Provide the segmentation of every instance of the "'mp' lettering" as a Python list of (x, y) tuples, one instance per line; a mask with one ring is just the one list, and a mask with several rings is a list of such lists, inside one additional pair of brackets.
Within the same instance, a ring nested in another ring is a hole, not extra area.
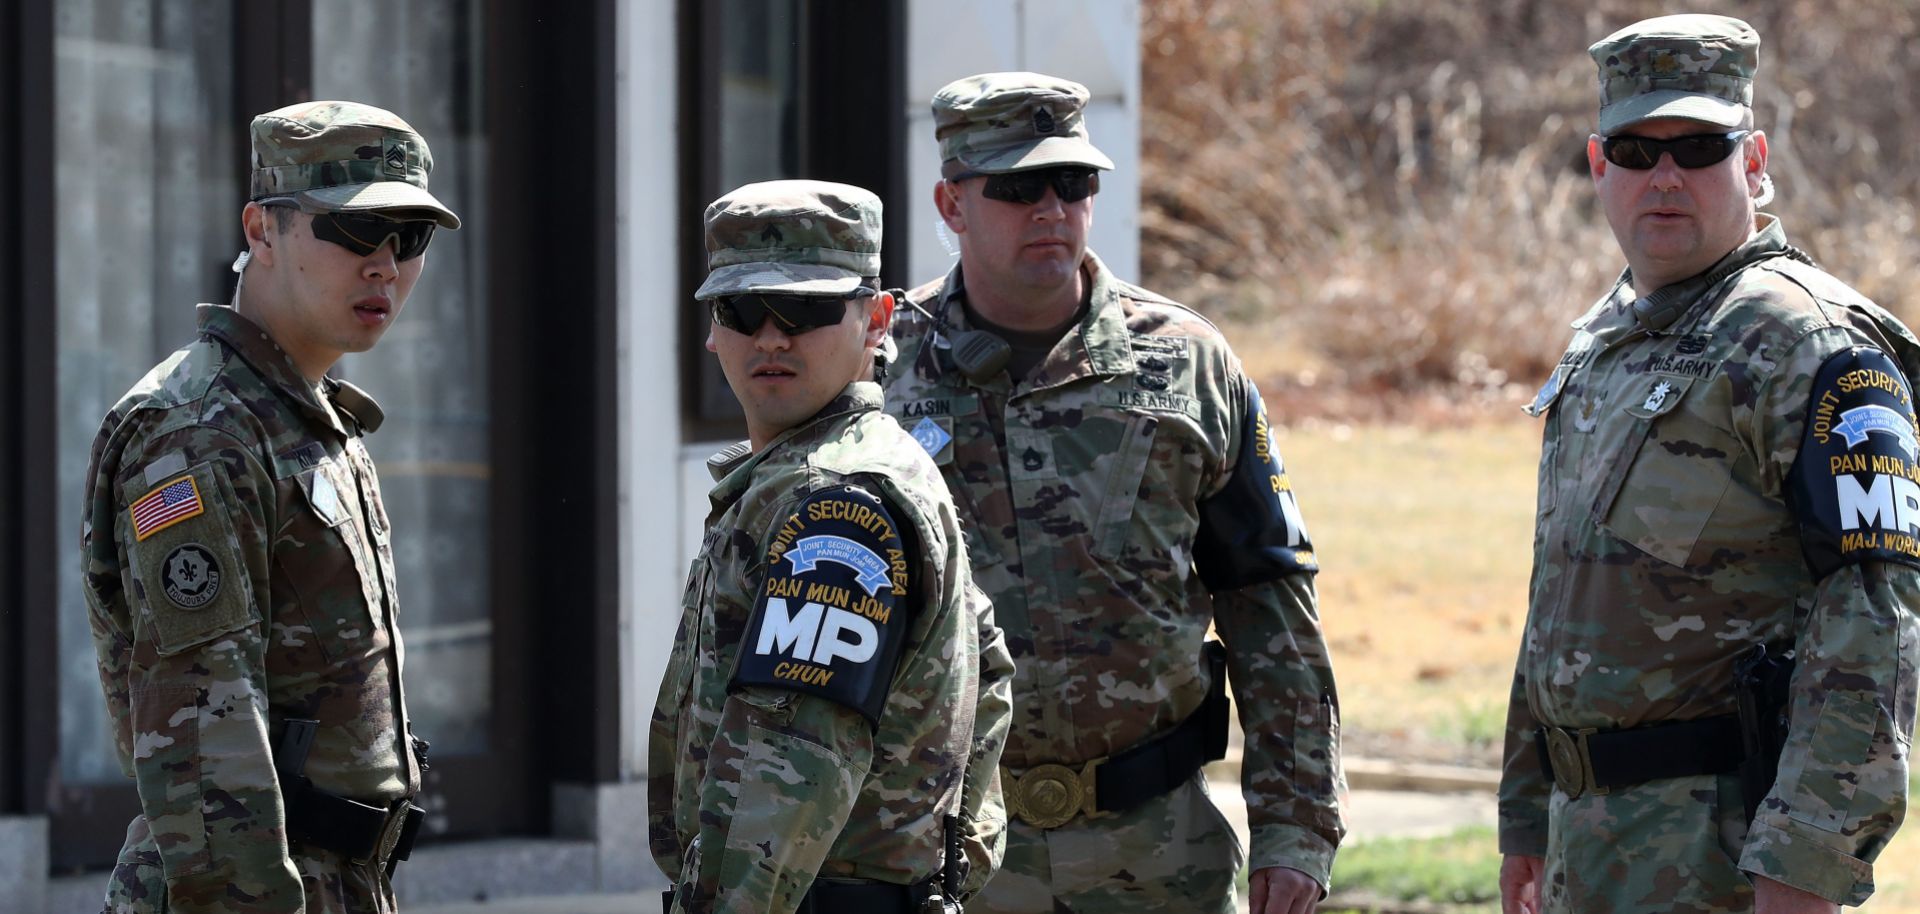
[(855, 663), (864, 663), (874, 656), (880, 639), (878, 629), (873, 623), (857, 614), (815, 602), (804, 603), (797, 614), (789, 614), (789, 602), (783, 598), (769, 598), (766, 603), (755, 651), (764, 657), (777, 653), (823, 665), (830, 665), (839, 657)]

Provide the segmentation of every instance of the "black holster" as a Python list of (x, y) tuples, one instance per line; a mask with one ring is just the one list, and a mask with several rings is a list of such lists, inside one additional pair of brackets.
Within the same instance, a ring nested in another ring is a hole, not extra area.
[(1773, 788), (1778, 773), (1779, 759), (1786, 743), (1789, 719), (1789, 688), (1795, 665), (1791, 650), (1770, 653), (1765, 645), (1759, 643), (1736, 663), (1734, 674), (1739, 723), (1746, 757), (1739, 770), (1747, 820), (1750, 827), (1764, 798)]

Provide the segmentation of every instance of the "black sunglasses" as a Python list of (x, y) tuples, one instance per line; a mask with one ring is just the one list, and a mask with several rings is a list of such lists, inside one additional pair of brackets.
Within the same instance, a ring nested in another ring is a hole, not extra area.
[[(333, 212), (311, 212), (313, 237), (341, 246), (361, 257), (374, 254), (390, 237), (393, 241), (396, 261), (406, 261), (419, 257), (428, 247), (437, 224), (433, 219), (396, 219), (373, 213)], [(268, 202), (264, 205), (293, 209), (302, 209), (291, 203)]]
[(1050, 186), (1064, 204), (1077, 202), (1099, 192), (1099, 170), (1078, 166), (1060, 166), (1001, 174), (987, 174), (971, 171), (963, 171), (952, 178), (955, 182), (974, 177), (986, 177), (982, 192), (989, 199), (1030, 205), (1040, 202)]
[(722, 328), (746, 335), (756, 334), (768, 319), (772, 318), (779, 329), (789, 336), (796, 336), (819, 328), (838, 325), (846, 318), (848, 301), (874, 296), (874, 290), (862, 287), (850, 294), (841, 296), (748, 293), (718, 298), (709, 302), (714, 322)]
[(1751, 131), (1741, 130), (1732, 132), (1691, 134), (1663, 140), (1625, 134), (1602, 138), (1602, 152), (1608, 162), (1627, 169), (1642, 170), (1655, 168), (1663, 153), (1671, 154), (1676, 165), (1682, 168), (1693, 169), (1714, 165), (1726, 159)]

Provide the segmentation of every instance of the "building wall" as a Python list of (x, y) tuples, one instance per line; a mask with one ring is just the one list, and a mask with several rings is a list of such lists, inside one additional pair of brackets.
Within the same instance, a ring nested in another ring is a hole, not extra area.
[[(1090, 245), (1116, 274), (1130, 279), (1138, 276), (1139, 124), (1139, 8), (1135, 0), (910, 0), (907, 59), (910, 106), (907, 145), (911, 189), (909, 200), (886, 200), (888, 220), (906, 218), (912, 226), (908, 275), (885, 277), (889, 282), (912, 286), (941, 275), (955, 262), (940, 243), (931, 195), (940, 165), (929, 105), (934, 92), (955, 78), (997, 70), (1034, 70), (1082, 82), (1092, 93), (1087, 118), (1092, 139), (1117, 165), (1102, 180)], [(623, 502), (628, 561), (622, 571), (628, 645), (628, 772), (644, 774), (646, 727), (675, 626), (683, 574), (699, 543), (711, 484), (703, 460), (728, 442), (681, 442), (672, 336), (632, 319), (663, 302), (678, 303), (671, 242), (689, 237), (696, 227), (659, 225), (642, 232), (639, 222), (657, 223), (666, 210), (656, 205), (658, 187), (637, 186), (627, 175), (666, 174), (636, 167), (644, 156), (671, 155), (671, 135), (657, 127), (672, 122), (670, 96), (633, 104), (623, 103), (622, 225), (626, 227), (621, 293), (625, 363), (629, 375), (657, 378), (657, 384), (622, 383), (628, 397)], [(635, 10), (624, 27), (623, 71), (635, 85), (642, 69), (671, 66), (671, 46), (636, 70), (631, 54), (666, 40), (634, 33), (641, 28), (670, 33), (671, 14)], [(661, 145), (657, 154), (630, 148), (635, 141)], [(670, 506), (678, 502), (678, 529), (669, 529)]]
[(683, 578), (692, 550), (686, 543), (680, 518), (691, 515), (697, 531), (705, 492), (681, 484), (679, 335), (673, 331), (672, 309), (691, 306), (681, 300), (679, 247), (689, 236), (689, 227), (677, 224), (678, 157), (676, 3), (620, 4), (615, 73), (617, 84), (617, 267), (619, 346), (617, 361), (621, 403), (619, 498), (622, 541), (620, 578), (622, 772), (630, 778), (644, 775), (647, 726), (672, 639)]

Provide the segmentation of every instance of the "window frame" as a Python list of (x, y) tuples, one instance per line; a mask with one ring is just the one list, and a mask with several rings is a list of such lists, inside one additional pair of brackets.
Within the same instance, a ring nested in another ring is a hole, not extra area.
[[(485, 98), (486, 217), (465, 228), (485, 233), (487, 250), (525, 256), (487, 256), (491, 424), (488, 440), (495, 533), (488, 551), (492, 638), (492, 726), (487, 754), (432, 758), (426, 785), (448, 837), (549, 834), (554, 783), (619, 781), (619, 648), (615, 325), (614, 194), (615, 0), (556, 5), (535, 0), (474, 0), (487, 28), (477, 65)], [(77, 493), (57, 492), (56, 240), (31, 227), (50, 224), (59, 204), (51, 180), (54, 151), (55, 0), (21, 0), (0, 5), (0, 52), (14, 51), (0, 95), (0, 277), (0, 365), (14, 375), (0, 381), (0, 505), (19, 505), (16, 524), (0, 526), (0, 600), (10, 607), (55, 607), (65, 558), (78, 548)], [(57, 633), (53, 611), (0, 612), (0, 813), (48, 816), (51, 860), (56, 871), (111, 866), (139, 802), (132, 783), (60, 784), (59, 693)], [(234, 109), (245, 116), (313, 98), (313, 1), (235, 2), (232, 52)], [(524, 175), (552, 172), (550, 136), (518, 125), (556, 120), (575, 123), (577, 194), (558, 195)], [(250, 153), (246, 129), (236, 129), (227, 150), (244, 175)], [(528, 232), (527, 225), (577, 225), (578, 232)], [(574, 319), (552, 320), (562, 302)]]
[[(912, 281), (903, 275), (909, 255), (906, 66), (908, 4), (883, 0), (799, 0), (800, 64), (797, 121), (801, 125), (795, 177), (850, 183), (876, 192), (889, 207), (882, 238), (882, 281), (892, 286)], [(682, 259), (682, 300), (672, 303), (680, 319), (683, 440), (691, 442), (746, 438), (745, 419), (738, 414), (709, 413), (702, 405), (716, 374), (702, 371), (709, 320), (704, 309), (693, 306), (693, 295), (707, 274), (703, 227), (705, 206), (730, 188), (720, 186), (721, 137), (719, 119), (705, 114), (719, 110), (723, 3), (680, 0), (680, 123), (687, 126), (681, 132), (681, 222), (687, 226)]]

